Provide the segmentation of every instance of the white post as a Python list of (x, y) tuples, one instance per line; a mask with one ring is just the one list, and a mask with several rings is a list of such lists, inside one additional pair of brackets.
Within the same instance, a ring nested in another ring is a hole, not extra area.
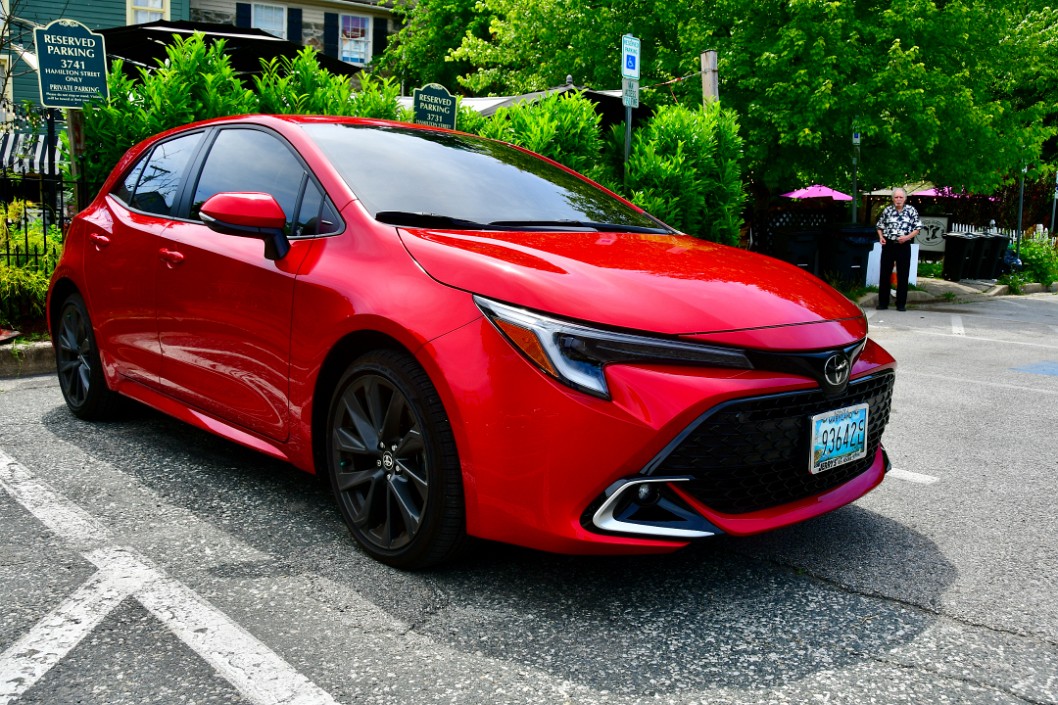
[(714, 49), (702, 53), (700, 57), (702, 72), (703, 104), (708, 105), (709, 103), (718, 99), (718, 82), (717, 53)]

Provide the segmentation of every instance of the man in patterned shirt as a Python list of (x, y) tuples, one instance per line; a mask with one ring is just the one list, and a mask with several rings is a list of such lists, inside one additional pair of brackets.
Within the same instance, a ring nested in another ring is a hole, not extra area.
[(905, 311), (910, 271), (912, 241), (919, 232), (922, 226), (917, 210), (912, 206), (906, 205), (907, 195), (903, 188), (895, 188), (892, 194), (892, 203), (883, 210), (876, 223), (877, 234), (882, 247), (877, 309), (882, 311), (888, 308), (890, 292), (890, 279), (892, 270), (895, 262), (897, 269), (897, 281), (896, 304), (898, 311)]

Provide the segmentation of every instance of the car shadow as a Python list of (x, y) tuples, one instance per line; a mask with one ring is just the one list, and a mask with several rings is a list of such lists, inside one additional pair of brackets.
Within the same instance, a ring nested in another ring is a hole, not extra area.
[(415, 631), (453, 649), (537, 669), (559, 679), (619, 695), (645, 697), (706, 688), (765, 690), (872, 659), (908, 643), (935, 622), (942, 595), (955, 580), (956, 570), (928, 537), (855, 504), (801, 525), (751, 538), (718, 537), (665, 556), (588, 557), (559, 556), (477, 540), (459, 562), (443, 569), (417, 573), (401, 572), (379, 564), (361, 553), (345, 529), (327, 486), (312, 476), (137, 405), (128, 405), (117, 420), (91, 425), (73, 419), (62, 406), (46, 413), (43, 422), (55, 435), (112, 464), (160, 496), (275, 559), (210, 567), (215, 577), (257, 577), (315, 574), (356, 592)]

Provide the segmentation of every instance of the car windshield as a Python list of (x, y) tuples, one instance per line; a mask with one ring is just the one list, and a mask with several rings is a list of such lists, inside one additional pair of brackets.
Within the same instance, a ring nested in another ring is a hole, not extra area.
[(552, 164), (498, 142), (465, 135), (391, 126), (322, 123), (304, 125), (305, 131), (313, 138), (370, 213), (379, 220), (398, 225), (471, 229), (484, 227), (619, 230), (671, 232), (656, 220), (633, 209), (599, 189)]

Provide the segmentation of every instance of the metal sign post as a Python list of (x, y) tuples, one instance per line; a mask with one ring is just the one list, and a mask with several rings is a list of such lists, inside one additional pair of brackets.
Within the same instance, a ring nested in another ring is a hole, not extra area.
[(625, 107), (625, 130), (624, 161), (626, 165), (630, 155), (631, 137), (632, 109), (639, 107), (640, 54), (641, 48), (641, 41), (629, 33), (622, 37), (622, 52), (621, 67), (623, 83), (622, 102)]
[[(56, 133), (57, 109), (80, 111), (86, 102), (96, 99), (108, 100), (106, 53), (103, 35), (91, 32), (85, 25), (74, 20), (58, 19), (43, 27), (34, 30), (35, 49), (38, 62), (38, 81), (41, 105), (47, 109), (47, 173), (53, 180), (56, 176), (55, 159), (57, 146)], [(72, 170), (77, 172), (78, 143), (71, 143), (70, 161)], [(82, 184), (77, 193), (77, 207), (85, 205), (87, 198)]]
[(857, 208), (858, 204), (857, 181), (857, 169), (860, 153), (860, 132), (854, 126), (852, 136), (852, 141), (854, 152), (852, 159), (852, 193), (851, 220), (854, 224), (858, 222), (858, 213)]

